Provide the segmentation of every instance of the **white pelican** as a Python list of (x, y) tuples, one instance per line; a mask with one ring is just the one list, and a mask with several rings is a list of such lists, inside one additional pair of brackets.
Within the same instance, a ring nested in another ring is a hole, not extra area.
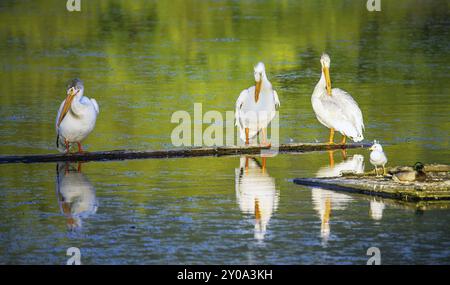
[(249, 140), (255, 137), (262, 131), (262, 145), (271, 145), (267, 143), (267, 127), (276, 115), (276, 110), (281, 105), (276, 91), (272, 89), (272, 85), (267, 78), (265, 71), (265, 65), (260, 61), (254, 68), (254, 76), (256, 85), (242, 91), (236, 102), (236, 109), (235, 113), (236, 123), (240, 130), (240, 138), (247, 145), (249, 144)]
[(335, 130), (339, 132), (343, 135), (342, 144), (346, 143), (346, 137), (350, 137), (353, 141), (358, 142), (364, 139), (363, 135), (364, 125), (361, 110), (356, 102), (348, 93), (343, 90), (336, 88), (331, 89), (331, 82), (329, 73), (330, 63), (330, 58), (327, 54), (323, 54), (320, 60), (322, 67), (321, 77), (315, 88), (311, 98), (312, 105), (317, 118), (321, 124), (330, 129), (329, 143), (334, 144), (334, 132)]
[(59, 151), (64, 152), (64, 145), (66, 153), (69, 153), (70, 143), (77, 143), (79, 152), (82, 152), (81, 142), (91, 133), (95, 126), (97, 116), (99, 112), (99, 107), (95, 99), (90, 99), (84, 96), (84, 86), (82, 81), (78, 79), (74, 79), (67, 87), (67, 97), (61, 104), (56, 119), (56, 130), (57, 134), (56, 145)]
[(254, 215), (255, 219), (254, 237), (259, 241), (263, 240), (265, 235), (267, 226), (272, 216), (273, 212), (277, 210), (279, 198), (275, 183), (275, 179), (268, 174), (262, 165), (254, 158), (246, 156), (242, 156), (240, 159), (240, 167), (235, 170), (235, 185), (237, 201), (243, 213)]
[(376, 141), (374, 141), (374, 143), (371, 147), (370, 160), (371, 164), (375, 166), (375, 170), (376, 174), (377, 177), (382, 176), (378, 174), (378, 170), (377, 166), (382, 166), (383, 170), (383, 175), (385, 175), (386, 174), (385, 165), (387, 162), (387, 158), (385, 154), (381, 145)]
[(56, 188), (58, 200), (61, 211), (67, 218), (67, 224), (69, 229), (73, 230), (81, 227), (82, 219), (97, 212), (98, 205), (95, 192), (95, 189), (92, 184), (88, 179), (81, 171), (80, 163), (78, 163), (78, 169), (73, 168), (67, 163), (57, 163), (57, 179)]

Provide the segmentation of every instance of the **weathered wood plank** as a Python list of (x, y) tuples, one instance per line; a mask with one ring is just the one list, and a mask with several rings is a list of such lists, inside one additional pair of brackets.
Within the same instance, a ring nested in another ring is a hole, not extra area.
[[(146, 151), (132, 150), (119, 150), (92, 152), (65, 154), (22, 155), (8, 156), (0, 156), (0, 164), (11, 163), (43, 163), (69, 161), (73, 162), (80, 161), (100, 161), (115, 160), (138, 159), (188, 157), (213, 156), (238, 155), (249, 154), (260, 154), (262, 150), (270, 151), (268, 147), (248, 146), (227, 146), (225, 147), (208, 147), (162, 150), (150, 150)], [(320, 151), (338, 149), (361, 148), (367, 147), (370, 145), (361, 143), (342, 145), (330, 145), (322, 143), (297, 143), (293, 144), (284, 144), (279, 146), (278, 151), (283, 153), (292, 152), (299, 152)]]
[(292, 181), (295, 183), (301, 185), (323, 188), (338, 191), (344, 191), (383, 197), (403, 200), (404, 201), (421, 201), (444, 200), (450, 200), (450, 181), (446, 179), (439, 181), (432, 182), (400, 183), (394, 181), (389, 177), (380, 178), (348, 177), (337, 177), (335, 178), (297, 178)]

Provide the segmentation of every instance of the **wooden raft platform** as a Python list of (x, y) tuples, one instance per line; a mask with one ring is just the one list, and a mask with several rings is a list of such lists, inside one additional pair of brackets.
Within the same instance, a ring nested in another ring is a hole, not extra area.
[[(149, 150), (145, 151), (133, 150), (119, 150), (107, 151), (89, 152), (65, 154), (60, 153), (56, 154), (30, 155), (0, 156), (0, 164), (11, 163), (39, 163), (62, 162), (67, 161), (71, 162), (86, 161), (98, 161), (119, 160), (132, 159), (165, 158), (188, 157), (213, 156), (240, 155), (257, 155), (266, 150), (269, 156), (271, 151), (275, 152), (275, 148), (262, 147), (256, 146), (227, 146), (223, 147), (216, 147), (204, 148), (206, 147), (165, 150)], [(323, 143), (294, 143), (292, 144), (283, 144), (278, 147), (278, 152), (284, 153), (293, 152), (301, 152), (320, 151), (340, 149), (361, 148), (369, 147), (369, 144), (358, 143), (342, 145), (339, 144), (331, 145)]]
[(376, 177), (371, 173), (360, 175), (345, 173), (342, 177), (326, 178), (297, 178), (292, 181), (295, 183), (301, 185), (316, 187), (333, 190), (357, 193), (396, 199), (409, 202), (446, 200), (450, 201), (450, 166), (444, 165), (428, 165), (424, 167), (428, 177), (427, 182), (397, 182), (393, 181), (391, 176), (387, 175), (383, 177)]

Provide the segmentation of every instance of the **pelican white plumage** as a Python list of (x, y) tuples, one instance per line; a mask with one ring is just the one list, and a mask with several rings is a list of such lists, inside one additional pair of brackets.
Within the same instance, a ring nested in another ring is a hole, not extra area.
[(59, 151), (69, 153), (70, 143), (77, 143), (78, 145), (79, 152), (82, 152), (81, 142), (91, 133), (95, 126), (97, 116), (99, 112), (99, 107), (95, 99), (91, 99), (87, 97), (83, 96), (84, 90), (83, 82), (79, 79), (73, 79), (67, 87), (67, 97), (61, 104), (56, 119), (56, 134), (57, 132), (56, 146)]
[(342, 144), (346, 143), (346, 137), (350, 137), (353, 141), (358, 142), (364, 139), (363, 134), (364, 126), (362, 113), (358, 105), (351, 95), (345, 91), (338, 88), (331, 89), (331, 82), (329, 73), (330, 65), (330, 58), (327, 54), (323, 54), (320, 60), (322, 67), (321, 77), (314, 90), (311, 99), (312, 105), (317, 118), (321, 124), (330, 129), (329, 143), (334, 144), (334, 132), (335, 130), (339, 132), (343, 135)]
[(260, 61), (254, 68), (254, 76), (256, 84), (242, 91), (236, 102), (236, 108), (235, 112), (236, 124), (239, 127), (241, 140), (248, 146), (249, 141), (258, 135), (261, 130), (262, 132), (262, 145), (269, 145), (267, 142), (267, 127), (276, 115), (276, 111), (279, 107), (280, 103), (277, 92), (273, 90), (272, 85), (268, 79), (265, 70), (265, 65)]

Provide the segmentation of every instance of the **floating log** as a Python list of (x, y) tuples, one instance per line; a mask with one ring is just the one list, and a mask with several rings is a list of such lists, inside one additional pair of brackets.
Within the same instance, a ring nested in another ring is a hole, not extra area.
[(276, 150), (281, 153), (294, 152), (301, 152), (320, 151), (340, 149), (359, 148), (369, 147), (369, 144), (358, 143), (342, 145), (338, 144), (332, 145), (321, 143), (295, 143), (279, 145), (278, 149), (273, 148), (254, 146), (236, 146), (214, 147), (187, 148), (183, 149), (161, 150), (149, 150), (145, 151), (133, 150), (120, 150), (63, 154), (24, 155), (8, 156), (0, 156), (0, 164), (11, 163), (43, 163), (68, 161), (73, 162), (84, 161), (100, 161), (117, 160), (136, 159), (159, 158), (191, 157), (210, 156), (243, 155), (257, 155), (265, 152), (268, 156), (272, 153), (276, 153)]
[(425, 201), (450, 200), (450, 176), (448, 172), (450, 168), (448, 165), (427, 165), (424, 169), (428, 169), (426, 182), (397, 182), (393, 181), (391, 176), (387, 175), (383, 177), (376, 177), (370, 173), (361, 175), (352, 175), (346, 172), (342, 177), (324, 178), (297, 178), (292, 181), (295, 183), (301, 185), (316, 187), (338, 191), (350, 192), (396, 199), (412, 202)]

